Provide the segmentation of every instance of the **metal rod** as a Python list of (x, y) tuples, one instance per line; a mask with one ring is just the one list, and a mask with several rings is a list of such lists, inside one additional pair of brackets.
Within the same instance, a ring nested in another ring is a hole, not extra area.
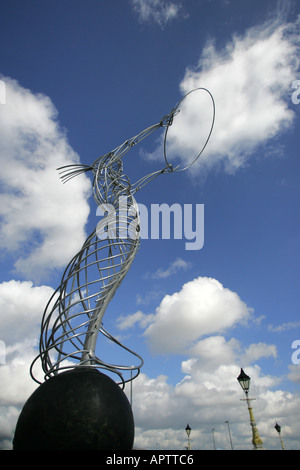
[(227, 423), (229, 436), (231, 446), (231, 450), (233, 450), (233, 446), (232, 441), (230, 428), (228, 419), (227, 421), (224, 422)]

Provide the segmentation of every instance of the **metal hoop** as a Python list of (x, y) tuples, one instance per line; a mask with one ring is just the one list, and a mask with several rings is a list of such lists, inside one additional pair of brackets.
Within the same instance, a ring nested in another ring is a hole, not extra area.
[[(203, 146), (200, 151), (194, 159), (190, 164), (183, 168), (179, 168), (179, 166), (175, 167), (173, 171), (184, 171), (191, 167), (199, 158), (205, 149), (211, 136), (213, 129), (215, 121), (215, 102), (213, 96), (209, 90), (203, 87), (199, 87), (188, 92), (177, 104), (173, 110), (173, 115), (178, 114), (180, 110), (179, 107), (181, 104), (188, 96), (196, 91), (202, 90), (209, 94), (212, 102), (213, 112), (212, 121), (210, 129), (206, 140)], [(168, 125), (165, 132), (164, 141), (164, 156), (166, 164), (168, 168), (173, 168), (172, 164), (168, 161), (166, 148), (167, 146), (167, 138), (169, 129)]]

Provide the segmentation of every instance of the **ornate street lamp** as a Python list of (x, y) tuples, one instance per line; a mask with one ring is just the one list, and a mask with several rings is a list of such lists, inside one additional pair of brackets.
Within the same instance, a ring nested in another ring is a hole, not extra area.
[(260, 450), (264, 449), (263, 446), (263, 442), (259, 435), (256, 425), (250, 401), (256, 399), (249, 399), (248, 394), (250, 386), (250, 377), (246, 374), (245, 373), (241, 367), (241, 371), (240, 374), (237, 378), (237, 379), (240, 384), (246, 395), (246, 397), (245, 401), (247, 401), (248, 408), (250, 417), (250, 424), (252, 428), (252, 437), (253, 435), (252, 441), (254, 448), (254, 450)]
[(282, 450), (286, 450), (285, 449), (281, 436), (281, 426), (277, 423), (276, 422), (275, 426), (274, 426), (279, 435), (280, 440), (282, 448)]
[(188, 423), (185, 429), (188, 439), (188, 450), (191, 450), (190, 439), (191, 429)]

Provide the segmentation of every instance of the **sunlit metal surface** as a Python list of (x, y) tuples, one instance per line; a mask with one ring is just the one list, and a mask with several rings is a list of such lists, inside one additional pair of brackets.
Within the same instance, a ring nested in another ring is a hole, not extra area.
[[(64, 370), (87, 366), (116, 373), (123, 385), (137, 376), (143, 364), (142, 358), (115, 339), (103, 326), (102, 320), (107, 307), (128, 271), (140, 246), (140, 223), (138, 207), (133, 194), (161, 174), (184, 170), (190, 166), (180, 169), (178, 165), (175, 169), (168, 161), (164, 144), (165, 167), (144, 177), (132, 184), (123, 170), (123, 158), (132, 147), (159, 129), (165, 128), (165, 144), (168, 129), (177, 113), (183, 98), (173, 110), (156, 124), (146, 129), (107, 154), (98, 158), (91, 166), (76, 164), (59, 168), (61, 178), (64, 183), (84, 172), (93, 171), (93, 193), (96, 204), (107, 214), (86, 240), (81, 249), (66, 267), (59, 286), (50, 299), (46, 307), (42, 318), (39, 354), (32, 363), (30, 371), (33, 379), (40, 384), (34, 374), (34, 365), (40, 359), (46, 379)], [(99, 333), (126, 350), (134, 356), (137, 364), (129, 365), (111, 364), (96, 355), (96, 344)], [(213, 127), (214, 113), (212, 125), (207, 141), (195, 160), (199, 158), (207, 143)]]

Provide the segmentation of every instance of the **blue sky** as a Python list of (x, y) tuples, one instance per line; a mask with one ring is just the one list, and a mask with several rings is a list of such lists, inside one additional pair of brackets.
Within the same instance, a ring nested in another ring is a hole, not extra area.
[[(144, 358), (142, 373), (133, 383), (133, 405), (136, 427), (136, 446), (141, 448), (182, 449), (186, 444), (185, 425), (190, 422), (193, 449), (213, 449), (211, 430), (214, 426), (217, 448), (229, 448), (226, 420), (230, 421), (234, 448), (252, 448), (246, 405), (236, 378), (242, 366), (252, 378), (251, 389), (256, 398), (254, 412), (266, 448), (281, 448), (274, 426), (279, 421), (287, 448), (299, 448), (299, 365), (292, 362), (292, 342), (300, 338), (299, 303), (299, 217), (299, 110), (297, 89), (299, 77), (299, 2), (249, 1), (146, 0), (28, 1), (4, 0), (1, 7), (0, 30), (0, 77), (6, 88), (5, 104), (0, 104), (1, 217), (0, 340), (5, 344), (6, 360), (1, 366), (0, 447), (9, 449), (19, 410), (37, 385), (29, 378), (28, 367), (36, 352), (40, 321), (46, 301), (58, 285), (65, 266), (98, 222), (89, 176), (80, 176), (63, 186), (55, 168), (78, 160), (87, 165), (152, 124), (158, 123), (189, 90), (202, 86), (210, 90), (216, 102), (216, 122), (210, 142), (200, 159), (189, 171), (161, 176), (137, 193), (136, 200), (150, 209), (152, 204), (204, 205), (204, 247), (198, 250), (185, 250), (186, 240), (145, 239), (127, 276), (105, 314), (103, 326)], [(187, 162), (188, 146), (198, 149), (198, 136), (208, 125), (212, 109), (202, 94), (199, 103), (193, 94), (186, 112), (187, 133), (181, 127), (170, 129), (170, 158), (181, 165)], [(164, 166), (164, 159), (155, 134), (131, 150), (124, 159), (124, 171), (132, 181)], [(110, 345), (101, 344), (106, 354), (122, 358), (123, 351), (110, 351)], [(190, 118), (196, 115), (196, 135)]]

